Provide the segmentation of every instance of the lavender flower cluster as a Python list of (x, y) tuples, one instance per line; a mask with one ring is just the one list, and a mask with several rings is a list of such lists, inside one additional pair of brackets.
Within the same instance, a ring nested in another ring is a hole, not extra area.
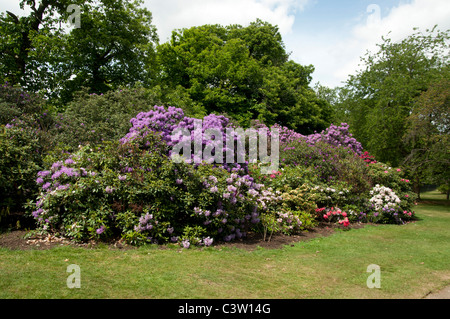
[[(137, 140), (141, 140), (148, 135), (150, 131), (159, 133), (168, 146), (171, 147), (185, 140), (186, 136), (182, 134), (183, 130), (189, 132), (190, 136), (187, 141), (191, 146), (200, 137), (202, 146), (200, 150), (194, 150), (191, 154), (191, 159), (197, 163), (201, 161), (203, 152), (207, 146), (214, 151), (214, 146), (219, 145), (216, 141), (221, 141), (223, 158), (221, 167), (230, 170), (237, 165), (227, 163), (225, 156), (227, 151), (226, 144), (227, 140), (226, 129), (231, 127), (230, 121), (226, 116), (211, 114), (206, 116), (201, 120), (185, 116), (181, 108), (170, 107), (166, 110), (163, 106), (154, 106), (154, 108), (148, 112), (141, 112), (134, 118), (130, 120), (132, 126), (127, 134), (121, 139), (121, 143), (125, 143)], [(220, 136), (215, 136), (211, 139), (204, 133), (212, 129), (220, 132)], [(244, 167), (248, 164), (244, 162), (239, 165), (239, 167)], [(170, 156), (170, 152), (166, 155)]]
[[(363, 148), (360, 142), (355, 139), (349, 131), (349, 125), (346, 123), (341, 123), (340, 127), (332, 124), (331, 126), (321, 132), (308, 135), (303, 135), (292, 130), (286, 127), (284, 127), (278, 124), (272, 125), (279, 130), (280, 140), (280, 146), (285, 146), (291, 142), (300, 141), (304, 141), (310, 145), (313, 145), (319, 142), (324, 142), (336, 147), (343, 147), (348, 148), (355, 153), (359, 155), (363, 154)], [(254, 128), (264, 128), (268, 129), (267, 126), (255, 120)]]
[(349, 131), (349, 125), (346, 123), (341, 123), (341, 126), (331, 125), (325, 130), (320, 133), (311, 134), (306, 137), (306, 139), (310, 144), (314, 144), (320, 141), (325, 142), (333, 146), (340, 147), (340, 146), (351, 149), (355, 153), (359, 155), (363, 154), (363, 148), (360, 142), (355, 139)]
[(207, 178), (203, 181), (203, 187), (218, 196), (217, 206), (208, 208), (194, 207), (194, 215), (203, 220), (203, 225), (207, 227), (211, 227), (215, 228), (224, 241), (230, 241), (241, 238), (246, 236), (247, 230), (253, 225), (260, 223), (260, 214), (267, 210), (281, 200), (281, 196), (279, 192), (273, 192), (272, 189), (265, 189), (264, 185), (256, 183), (253, 177), (246, 175), (241, 176), (234, 172), (226, 179), (226, 186), (219, 185), (216, 177), (212, 175)]

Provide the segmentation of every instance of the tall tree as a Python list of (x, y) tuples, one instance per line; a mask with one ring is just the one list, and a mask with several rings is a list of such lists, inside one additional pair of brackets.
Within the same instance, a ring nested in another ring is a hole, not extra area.
[(394, 166), (398, 166), (409, 153), (408, 145), (404, 143), (403, 137), (407, 129), (406, 119), (411, 113), (414, 101), (421, 93), (427, 90), (430, 85), (448, 63), (448, 32), (441, 32), (435, 28), (427, 30), (425, 34), (417, 31), (399, 42), (393, 42), (389, 37), (383, 37), (377, 53), (373, 54), (369, 52), (362, 60), (366, 68), (349, 77), (345, 87), (345, 99), (340, 103), (339, 108), (344, 121), (349, 123), (356, 138), (373, 154), (381, 161), (389, 163)]
[[(439, 185), (447, 185), (450, 191), (450, 69), (449, 68), (441, 73), (441, 77), (431, 84), (427, 91), (423, 92), (415, 101), (411, 114), (407, 119), (408, 127), (404, 137), (405, 142), (410, 145), (411, 153), (405, 158), (405, 163), (413, 173), (416, 187), (419, 193), (421, 182)], [(447, 190), (447, 200), (450, 195)]]
[[(23, 0), (21, 6), (29, 6), (32, 11), (29, 16), (19, 18), (12, 13), (2, 14), (0, 18), (0, 34), (7, 40), (0, 43), (0, 77), (4, 80), (20, 85), (32, 92), (42, 91), (56, 104), (63, 105), (71, 100), (74, 92), (85, 86), (95, 93), (102, 93), (122, 85), (132, 85), (138, 82), (148, 83), (156, 77), (155, 50), (158, 40), (155, 27), (151, 24), (152, 16), (148, 10), (141, 7), (143, 0), (101, 0), (97, 1), (41, 0), (38, 5), (35, 0)], [(70, 4), (75, 4), (79, 10), (80, 27), (68, 29), (64, 27), (72, 12), (68, 9)]]
[(20, 85), (28, 89), (34, 89), (30, 83), (30, 79), (36, 74), (35, 64), (33, 67), (33, 51), (39, 51), (41, 49), (35, 39), (39, 36), (62, 31), (56, 16), (67, 18), (67, 9), (70, 4), (80, 4), (85, 1), (61, 0), (43, 0), (38, 3), (34, 0), (24, 0), (19, 3), (22, 10), (27, 6), (31, 11), (28, 16), (19, 17), (12, 12), (7, 11), (0, 13), (0, 33), (2, 40), (0, 43), (0, 80), (7, 81), (15, 85)]
[(102, 93), (120, 86), (132, 86), (139, 82), (147, 83), (156, 77), (155, 56), (155, 48), (158, 42), (156, 29), (152, 24), (152, 14), (145, 8), (141, 8), (142, 1), (112, 0), (101, 0), (101, 5), (86, 5), (82, 7), (81, 16), (81, 28), (74, 28), (65, 39), (63, 69), (67, 78), (63, 85), (65, 89), (63, 99), (70, 100), (75, 89), (84, 86), (89, 88), (92, 93)]
[(207, 112), (225, 113), (234, 118), (242, 125), (249, 125), (252, 119), (258, 119), (269, 125), (278, 123), (305, 133), (324, 128), (329, 122), (329, 106), (327, 102), (318, 98), (309, 86), (313, 66), (303, 66), (289, 60), (278, 28), (258, 19), (247, 27), (232, 25), (225, 27), (218, 25), (208, 25), (173, 31), (171, 41), (158, 46), (158, 57), (161, 69), (161, 82), (169, 88), (183, 90), (194, 101), (204, 107)]

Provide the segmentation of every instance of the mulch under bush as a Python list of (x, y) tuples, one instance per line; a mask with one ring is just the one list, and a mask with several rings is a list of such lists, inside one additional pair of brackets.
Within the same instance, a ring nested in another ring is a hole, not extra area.
[[(231, 242), (220, 242), (213, 245), (213, 247), (232, 247), (251, 251), (259, 247), (267, 249), (279, 249), (286, 245), (293, 245), (298, 242), (305, 241), (318, 237), (323, 237), (331, 235), (338, 229), (343, 227), (333, 224), (322, 223), (310, 231), (304, 231), (299, 234), (289, 236), (281, 234), (274, 234), (269, 241), (264, 241), (262, 234), (256, 233), (249, 233), (247, 237), (242, 239)], [(15, 230), (0, 234), (0, 247), (15, 250), (27, 250), (31, 249), (42, 250), (65, 245), (69, 245), (88, 248), (94, 248), (99, 244), (96, 242), (90, 242), (77, 244), (63, 238), (59, 238), (52, 236), (37, 236), (25, 237), (29, 231), (21, 230)], [(137, 247), (128, 245), (120, 241), (105, 243), (112, 249), (132, 249)], [(351, 224), (348, 228), (362, 228), (366, 224)], [(161, 245), (161, 248), (165, 248), (165, 245)]]

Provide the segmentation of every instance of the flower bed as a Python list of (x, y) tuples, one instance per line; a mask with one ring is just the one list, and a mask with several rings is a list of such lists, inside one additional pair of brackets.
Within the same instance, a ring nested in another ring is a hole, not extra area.
[[(269, 174), (261, 174), (260, 163), (221, 164), (196, 161), (192, 163), (173, 161), (170, 155), (174, 145), (181, 140), (172, 139), (174, 131), (181, 128), (191, 131), (189, 141), (194, 142), (196, 130), (216, 129), (222, 142), (226, 140), (226, 129), (232, 126), (225, 116), (210, 115), (204, 118), (202, 127), (196, 127), (196, 119), (185, 117), (181, 109), (156, 106), (150, 111), (139, 114), (131, 120), (132, 126), (129, 133), (119, 141), (83, 146), (73, 153), (57, 152), (46, 158), (46, 168), (37, 174), (36, 183), (42, 188), (32, 213), (40, 231), (56, 234), (79, 241), (121, 238), (133, 244), (150, 243), (176, 243), (186, 248), (193, 245), (208, 246), (219, 241), (231, 241), (245, 237), (250, 232), (259, 232), (269, 239), (273, 233), (293, 234), (313, 228), (320, 222), (337, 223), (345, 227), (355, 222), (403, 223), (414, 218), (412, 210), (413, 196), (407, 181), (400, 170), (389, 168), (373, 159), (368, 163), (369, 154), (363, 152), (360, 144), (349, 134), (347, 125), (333, 126), (321, 133), (303, 136), (284, 128), (280, 128), (280, 167)], [(201, 139), (201, 152), (211, 146), (209, 139)]]

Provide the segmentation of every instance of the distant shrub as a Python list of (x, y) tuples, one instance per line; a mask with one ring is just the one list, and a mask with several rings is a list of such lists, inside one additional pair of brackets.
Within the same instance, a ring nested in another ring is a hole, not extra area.
[(126, 134), (132, 126), (129, 120), (141, 112), (146, 111), (150, 109), (159, 102), (158, 97), (154, 95), (152, 91), (145, 90), (144, 88), (134, 88), (114, 91), (110, 91), (104, 94), (89, 94), (87, 89), (82, 90), (76, 94), (74, 99), (66, 108), (65, 112), (55, 116), (55, 123), (52, 130), (56, 137), (56, 142), (68, 146), (74, 150), (80, 145), (98, 143), (105, 141), (109, 141), (118, 140)]
[(23, 214), (25, 210), (24, 205), (36, 195), (37, 189), (35, 182), (36, 174), (41, 167), (43, 154), (51, 147), (52, 139), (46, 130), (52, 121), (51, 115), (44, 111), (44, 100), (37, 94), (31, 94), (17, 87), (13, 87), (6, 83), (0, 86), (0, 209), (0, 223), (7, 223), (16, 224), (24, 221)]
[(37, 94), (29, 93), (20, 88), (11, 86), (7, 83), (0, 86), (0, 125), (11, 124), (12, 120), (25, 121), (28, 126), (35, 122), (39, 121), (39, 117), (44, 113), (43, 109), (44, 105), (43, 99)]
[(367, 191), (371, 187), (366, 176), (369, 170), (365, 163), (358, 155), (348, 148), (341, 146), (334, 146), (328, 143), (320, 141), (312, 144), (304, 140), (298, 140), (289, 143), (281, 148), (280, 153), (281, 164), (288, 166), (298, 166), (311, 169), (316, 175), (319, 181), (323, 183), (333, 184), (338, 181), (347, 183), (349, 188), (356, 193), (362, 193)]
[[(42, 150), (38, 133), (24, 124), (22, 127), (14, 125), (0, 126), (0, 212), (0, 222), (5, 222), (10, 214), (23, 215), (26, 202), (34, 197), (37, 193), (38, 189), (35, 182), (37, 172), (41, 169), (42, 161)], [(15, 222), (10, 219), (9, 222)]]

